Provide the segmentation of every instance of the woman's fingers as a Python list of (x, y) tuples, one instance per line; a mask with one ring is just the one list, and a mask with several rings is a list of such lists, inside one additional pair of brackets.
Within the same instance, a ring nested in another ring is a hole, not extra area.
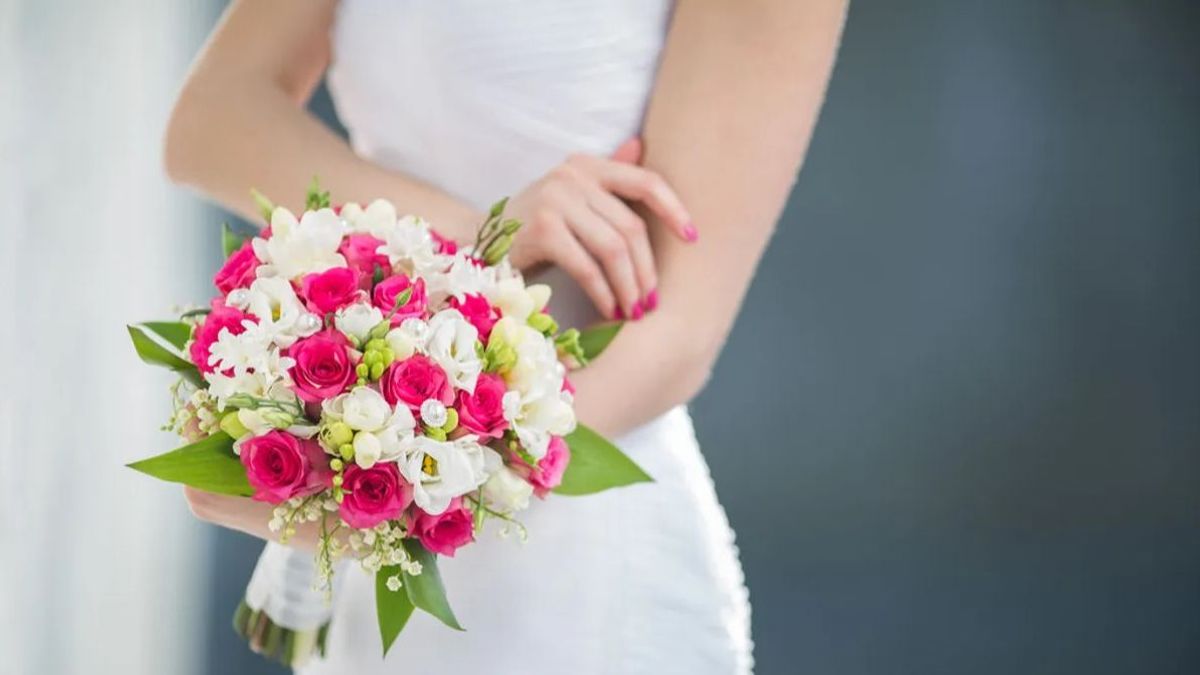
[(639, 318), (638, 314), (653, 308), (646, 305), (655, 294), (657, 283), (657, 275), (655, 262), (645, 223), (628, 205), (607, 191), (597, 188), (589, 193), (588, 200), (591, 208), (626, 240), (639, 289), (639, 308), (632, 310), (631, 318)]
[(546, 242), (549, 249), (554, 251), (554, 262), (579, 284), (603, 316), (614, 317), (619, 305), (600, 266), (568, 228), (564, 221), (560, 226), (547, 231), (556, 233)]
[(618, 318), (629, 318), (640, 319), (643, 311), (641, 303), (642, 295), (635, 272), (629, 244), (622, 234), (590, 207), (584, 196), (567, 204), (566, 219), (569, 227), (582, 245), (603, 268), (608, 284), (616, 298), (620, 311), (612, 314)]
[(680, 238), (690, 243), (697, 240), (698, 234), (684, 205), (671, 187), (656, 173), (638, 166), (598, 158), (593, 161), (600, 163), (596, 167), (600, 185), (609, 191), (628, 199), (642, 202)]

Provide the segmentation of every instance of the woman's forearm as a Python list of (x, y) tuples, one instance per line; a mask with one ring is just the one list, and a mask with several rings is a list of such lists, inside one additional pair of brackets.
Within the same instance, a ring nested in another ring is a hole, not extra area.
[(644, 128), (645, 164), (662, 175), (674, 187), (691, 212), (702, 234), (699, 243), (687, 247), (653, 229), (655, 255), (659, 270), (660, 308), (644, 321), (629, 324), (595, 363), (572, 378), (577, 390), (578, 418), (605, 433), (618, 435), (693, 397), (703, 386), (730, 329), (795, 178), (816, 121), (834, 59), (845, 10), (844, 0), (783, 3), (770, 0), (679, 0)]
[[(314, 176), (319, 176), (323, 188), (337, 196), (338, 201), (368, 202), (381, 196), (393, 202), (401, 213), (416, 213), (435, 223), (446, 234), (461, 239), (470, 238), (481, 217), (475, 211), (438, 190), (402, 174), (389, 171), (356, 156), (347, 144), (304, 110), (296, 106), (282, 91), (247, 84), (239, 96), (238, 85), (223, 85), (219, 91), (205, 92), (202, 83), (196, 83), (200, 91), (185, 91), (170, 122), (166, 144), (166, 167), (171, 179), (195, 188), (223, 205), (256, 222), (261, 222), (249, 191), (253, 186), (279, 204), (297, 210), (303, 207), (304, 191)], [(253, 95), (254, 105), (231, 104), (226, 101), (248, 100)]]
[[(366, 202), (379, 197), (390, 199), (401, 213), (416, 213), (435, 223), (446, 234), (463, 240), (473, 236), (480, 214), (436, 188), (405, 175), (384, 169), (356, 156), (349, 145), (303, 108), (328, 63), (333, 2), (281, 3), (277, 0), (238, 3), (227, 13), (196, 62), (172, 112), (165, 139), (164, 161), (170, 178), (197, 189), (235, 212), (260, 222), (249, 190), (254, 187), (280, 204), (295, 209), (302, 207), (305, 189), (315, 175), (338, 200)], [(262, 25), (273, 25), (272, 31), (262, 31)]]

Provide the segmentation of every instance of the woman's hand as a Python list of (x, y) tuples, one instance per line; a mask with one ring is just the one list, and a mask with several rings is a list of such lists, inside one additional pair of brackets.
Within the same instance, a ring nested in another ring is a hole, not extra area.
[[(216, 494), (185, 486), (184, 493), (192, 514), (201, 520), (242, 532), (263, 540), (280, 542), (280, 533), (269, 530), (268, 523), (272, 519), (274, 506), (247, 498)], [(287, 540), (287, 545), (295, 548), (316, 551), (319, 534), (319, 523), (304, 523), (296, 525), (296, 532)]]
[(641, 155), (641, 141), (634, 139), (623, 144), (610, 159), (576, 154), (508, 201), (507, 213), (525, 223), (509, 254), (515, 267), (526, 270), (540, 263), (552, 263), (564, 269), (587, 293), (603, 316), (638, 320), (657, 305), (657, 274), (646, 223), (627, 202), (639, 202), (683, 241), (694, 242), (698, 234), (686, 209), (672, 188), (656, 173), (636, 165)]

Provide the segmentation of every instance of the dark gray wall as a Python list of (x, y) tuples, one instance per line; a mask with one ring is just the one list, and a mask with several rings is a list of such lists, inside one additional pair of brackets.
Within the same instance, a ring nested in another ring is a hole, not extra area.
[[(892, 2), (854, 2), (841, 56), (808, 162), (710, 386), (693, 407), (699, 434), (738, 537), (752, 594), (759, 673), (1200, 673), (1200, 307), (1200, 132), (1200, 14), (1195, 3), (1090, 1)], [(213, 599), (213, 672), (264, 672), (263, 664), (240, 650), (226, 624), (256, 547), (232, 535), (219, 535), (215, 550), (221, 572)]]

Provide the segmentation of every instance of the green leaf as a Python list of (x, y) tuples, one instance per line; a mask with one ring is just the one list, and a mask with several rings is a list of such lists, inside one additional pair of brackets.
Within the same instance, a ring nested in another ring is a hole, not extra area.
[(242, 246), (248, 237), (234, 231), (227, 221), (222, 227), (222, 248), (225, 257), (229, 257), (231, 254)]
[(204, 383), (197, 368), (191, 362), (186, 360), (176, 351), (153, 339), (147, 329), (141, 326), (129, 325), (127, 328), (138, 355), (145, 363), (165, 367), (179, 374), (195, 384), (201, 387)]
[(269, 226), (272, 216), (275, 206), (266, 196), (257, 190), (252, 188), (250, 191), (251, 195), (263, 218)]
[(150, 322), (144, 322), (138, 325), (149, 330), (165, 340), (176, 348), (182, 350), (191, 336), (192, 326), (181, 321), (168, 322), (164, 321), (154, 321)]
[(436, 556), (427, 550), (416, 539), (407, 539), (402, 542), (410, 556), (421, 564), (422, 570), (420, 575), (404, 575), (403, 582), (409, 599), (414, 606), (423, 610), (437, 618), (449, 627), (460, 631), (464, 630), (458, 622), (449, 605), (437, 566)]
[(617, 487), (643, 482), (653, 482), (652, 478), (617, 447), (594, 431), (582, 425), (578, 425), (575, 431), (565, 437), (571, 456), (561, 483), (553, 492), (565, 495), (586, 495)]
[(165, 481), (179, 483), (209, 492), (237, 496), (250, 496), (253, 491), (247, 479), (244, 466), (232, 450), (233, 438), (223, 432), (219, 432), (209, 437), (163, 454), (128, 464), (130, 468)]
[(383, 647), (383, 652), (385, 656), (413, 613), (414, 606), (404, 589), (392, 591), (387, 588), (386, 582), (389, 577), (402, 574), (401, 568), (397, 566), (388, 566), (380, 569), (376, 574), (376, 606), (378, 621)]
[(591, 326), (581, 331), (579, 341), (581, 347), (586, 359), (590, 361), (599, 356), (620, 331), (625, 321), (614, 321)]

